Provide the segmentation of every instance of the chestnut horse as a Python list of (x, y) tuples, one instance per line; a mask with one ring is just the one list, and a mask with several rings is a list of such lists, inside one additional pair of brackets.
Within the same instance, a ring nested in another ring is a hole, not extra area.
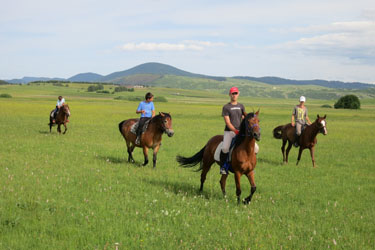
[[(68, 104), (63, 104), (60, 108), (56, 116), (55, 123), (53, 123), (53, 117), (49, 116), (50, 118), (50, 123), (48, 124), (50, 127), (50, 134), (51, 132), (52, 126), (57, 125), (58, 125), (57, 130), (61, 135), (61, 126), (62, 124), (65, 128), (63, 134), (65, 134), (67, 130), (67, 126), (66, 125), (68, 121), (68, 117), (70, 116), (70, 110)], [(53, 112), (52, 110), (51, 113)]]
[[(303, 130), (299, 139), (299, 152), (297, 162), (297, 166), (301, 158), (302, 151), (307, 148), (310, 150), (311, 157), (312, 159), (313, 167), (316, 167), (315, 162), (314, 153), (315, 145), (317, 141), (316, 137), (318, 133), (322, 133), (323, 135), (327, 135), (326, 120), (326, 114), (323, 118), (317, 115), (317, 119), (310, 125), (309, 125)], [(295, 127), (290, 124), (282, 125), (277, 127), (273, 130), (273, 134), (274, 138), (278, 139), (282, 139), (282, 145), (281, 149), (283, 156), (283, 162), (288, 164), (288, 155), (291, 148), (295, 141)], [(288, 140), (288, 146), (285, 154), (285, 145)]]
[(151, 148), (153, 149), (153, 167), (156, 167), (157, 154), (161, 144), (162, 138), (162, 134), (165, 133), (170, 137), (174, 136), (174, 132), (172, 126), (172, 118), (170, 114), (161, 112), (150, 120), (147, 129), (141, 136), (140, 141), (140, 145), (135, 145), (136, 135), (131, 132), (132, 125), (136, 123), (140, 119), (131, 119), (125, 120), (119, 123), (119, 129), (125, 140), (127, 145), (128, 158), (128, 162), (135, 162), (132, 153), (135, 147), (143, 147), (144, 161), (143, 166), (148, 165), (148, 149)]
[[(244, 204), (249, 204), (256, 189), (256, 185), (254, 179), (254, 169), (256, 165), (255, 140), (260, 141), (260, 130), (258, 117), (259, 113), (259, 109), (255, 114), (251, 113), (247, 114), (245, 118), (241, 123), (240, 131), (235, 140), (235, 145), (231, 155), (231, 164), (235, 179), (236, 187), (237, 202), (240, 203), (241, 188), (240, 185), (240, 179), (243, 174), (246, 175), (251, 185), (250, 195), (243, 200)], [(197, 171), (202, 170), (201, 179), (200, 191), (203, 191), (203, 186), (206, 179), (206, 176), (212, 165), (215, 162), (219, 164), (219, 162), (214, 159), (215, 150), (223, 139), (223, 135), (216, 135), (210, 139), (204, 147), (197, 153), (193, 156), (189, 158), (177, 156), (176, 159), (182, 167), (192, 167), (199, 163), (200, 163), (200, 167)], [(226, 194), (225, 187), (228, 174), (222, 174), (220, 182), (221, 188), (224, 195)]]

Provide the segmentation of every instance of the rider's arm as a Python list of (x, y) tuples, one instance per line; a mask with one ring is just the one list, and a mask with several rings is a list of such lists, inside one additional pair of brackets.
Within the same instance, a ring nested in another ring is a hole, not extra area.
[(306, 121), (308, 121), (308, 124), (311, 124), (311, 122), (308, 116), (306, 114)]
[(236, 131), (237, 131), (235, 127), (231, 124), (229, 116), (224, 116), (224, 120), (227, 127), (232, 131), (236, 133)]
[(293, 127), (295, 124), (295, 122), (294, 113), (291, 118), (291, 123)]

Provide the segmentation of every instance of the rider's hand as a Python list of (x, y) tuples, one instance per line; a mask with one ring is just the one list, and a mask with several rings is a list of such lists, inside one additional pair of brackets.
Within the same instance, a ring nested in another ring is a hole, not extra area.
[(295, 125), (295, 123), (293, 122), (291, 124), (293, 128)]
[(145, 114), (145, 110), (141, 110), (141, 113), (144, 114)]
[(236, 129), (234, 132), (237, 136), (239, 134), (239, 130)]

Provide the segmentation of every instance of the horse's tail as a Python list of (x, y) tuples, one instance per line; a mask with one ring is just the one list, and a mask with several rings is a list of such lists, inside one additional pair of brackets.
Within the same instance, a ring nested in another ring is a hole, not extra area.
[[(201, 150), (191, 157), (189, 157), (189, 158), (178, 155), (177, 155), (176, 159), (182, 168), (183, 167), (187, 168), (192, 167), (196, 165), (202, 161), (204, 152), (206, 147), (206, 146), (201, 149)], [(201, 165), (200, 168), (195, 171), (198, 171), (202, 170), (202, 166)]]
[(125, 120), (119, 123), (119, 130), (122, 135), (122, 127), (123, 123), (127, 120)]
[(282, 129), (284, 126), (282, 125), (280, 126), (279, 126), (275, 128), (274, 127), (273, 133), (273, 137), (277, 139), (281, 139), (282, 137)]

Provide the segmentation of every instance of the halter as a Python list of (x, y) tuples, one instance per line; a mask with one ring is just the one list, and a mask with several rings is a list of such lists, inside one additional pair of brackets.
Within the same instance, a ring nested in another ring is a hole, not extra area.
[[(260, 130), (259, 124), (254, 124), (250, 126), (249, 127), (249, 122), (247, 118), (245, 121), (245, 124), (247, 132), (248, 135), (251, 136), (253, 135), (253, 132), (254, 128), (259, 127), (259, 132)], [(252, 118), (255, 118), (256, 117), (255, 113), (254, 116), (250, 117)]]

